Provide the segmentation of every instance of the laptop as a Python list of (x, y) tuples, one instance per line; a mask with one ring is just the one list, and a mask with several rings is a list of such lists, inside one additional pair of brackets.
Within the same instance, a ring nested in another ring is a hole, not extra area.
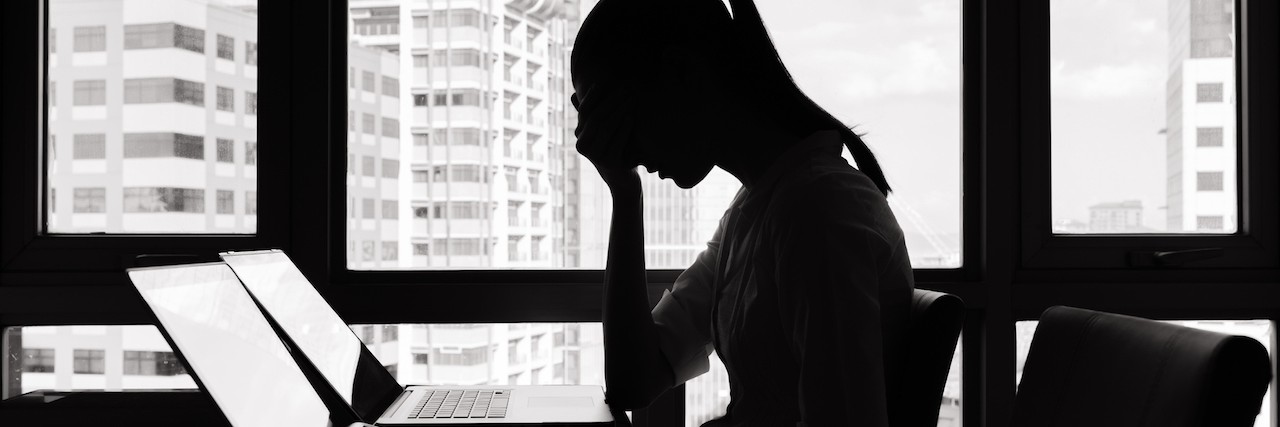
[(371, 353), (284, 253), (278, 250), (263, 251), (222, 253), (222, 258), (233, 270), (261, 308), (283, 333), (282, 337), (308, 359), (324, 380), (356, 414), (360, 420), (382, 426), (427, 425), (530, 425), (543, 424), (597, 426), (614, 425), (601, 386), (542, 385), (458, 386), (401, 385)]
[[(319, 427), (331, 425), (330, 412), (286, 347), (229, 267), (220, 263), (129, 269), (128, 274), (136, 289), (155, 315), (158, 328), (198, 386), (205, 390), (233, 426), (266, 427), (288, 426)], [(185, 424), (181, 419), (175, 419), (172, 424)]]

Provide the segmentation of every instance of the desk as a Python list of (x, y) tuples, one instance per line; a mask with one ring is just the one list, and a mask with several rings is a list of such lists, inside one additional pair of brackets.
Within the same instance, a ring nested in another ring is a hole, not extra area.
[[(35, 391), (0, 402), (0, 424), (7, 426), (91, 426), (168, 427), (179, 425), (195, 427), (215, 426), (226, 427), (228, 422), (206, 394), (198, 389), (181, 390), (135, 390), (114, 392), (92, 391), (80, 391), (62, 392), (47, 390)], [(621, 411), (614, 411), (617, 427), (631, 427), (631, 423)]]

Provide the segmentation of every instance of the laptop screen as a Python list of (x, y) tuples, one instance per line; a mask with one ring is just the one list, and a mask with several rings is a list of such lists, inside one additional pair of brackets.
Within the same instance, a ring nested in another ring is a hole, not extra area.
[(185, 360), (193, 376), (212, 397), (233, 426), (326, 426), (329, 422), (329, 411), (277, 335), (232, 271), (222, 263), (131, 269), (129, 275), (134, 285), (159, 320), (159, 325)]
[(355, 334), (284, 253), (277, 251), (264, 251), (224, 254), (223, 259), (235, 272), (257, 301), (336, 390), (356, 412), (361, 419), (372, 422), (399, 396), (403, 388), (365, 347)]

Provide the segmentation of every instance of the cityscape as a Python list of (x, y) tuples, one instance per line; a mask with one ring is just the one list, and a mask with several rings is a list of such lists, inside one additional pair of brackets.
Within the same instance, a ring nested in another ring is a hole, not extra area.
[[(595, 0), (350, 0), (348, 17), (346, 243), (349, 268), (358, 270), (485, 269), (599, 269), (604, 267), (610, 214), (609, 192), (592, 166), (573, 149), (577, 114), (568, 100), (573, 91), (568, 63), (579, 24)], [(48, 44), (48, 233), (256, 233), (257, 143), (257, 125), (257, 0), (50, 0)], [(1236, 229), (1234, 55), (1231, 1), (1193, 9), (1189, 0), (1168, 0), (1168, 82), (1161, 82), (1166, 127), (1162, 132), (1166, 185), (1161, 208), (1139, 199), (1101, 200), (1088, 206), (1087, 220), (1055, 216), (1055, 233), (1231, 232)], [(603, 384), (603, 342), (600, 324), (532, 324), (352, 325), (352, 329), (402, 384)], [(15, 328), (5, 333), (21, 337), (22, 376), (5, 388), (10, 394), (45, 388), (171, 388), (195, 386), (153, 326), (58, 326)], [(686, 190), (644, 173), (646, 266), (653, 269), (682, 269), (704, 248), (740, 184), (718, 168), (697, 188)], [(900, 168), (904, 183), (889, 201), (904, 229), (915, 268), (960, 267), (959, 178), (938, 180)], [(938, 131), (958, 147), (934, 141), (940, 150), (959, 150), (959, 2), (910, 1), (911, 7), (951, 19), (935, 37), (956, 44), (942, 52), (954, 83), (940, 99), (958, 124)], [(696, 426), (723, 413), (730, 397), (724, 367), (713, 356), (712, 371), (686, 384), (686, 424)], [(939, 426), (960, 426), (959, 348), (939, 415)], [(921, 147), (881, 146), (874, 127), (869, 140), (891, 172)], [(806, 39), (784, 23), (774, 29), (781, 51)], [(1271, 322), (1228, 323), (1261, 338), (1274, 334)], [(958, 171), (959, 152), (940, 158)], [(1165, 209), (1159, 225), (1151, 221), (1153, 209)], [(801, 60), (797, 80), (812, 72)]]

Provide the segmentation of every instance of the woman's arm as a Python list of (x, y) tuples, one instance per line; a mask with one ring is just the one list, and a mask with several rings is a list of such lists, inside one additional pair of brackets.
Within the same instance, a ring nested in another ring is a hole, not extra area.
[(643, 202), (639, 175), (634, 168), (625, 171), (603, 172), (613, 195), (613, 209), (604, 282), (603, 327), (605, 350), (605, 372), (609, 402), (614, 408), (635, 409), (645, 407), (674, 384), (672, 369), (660, 351), (659, 332), (650, 312), (644, 259)]

